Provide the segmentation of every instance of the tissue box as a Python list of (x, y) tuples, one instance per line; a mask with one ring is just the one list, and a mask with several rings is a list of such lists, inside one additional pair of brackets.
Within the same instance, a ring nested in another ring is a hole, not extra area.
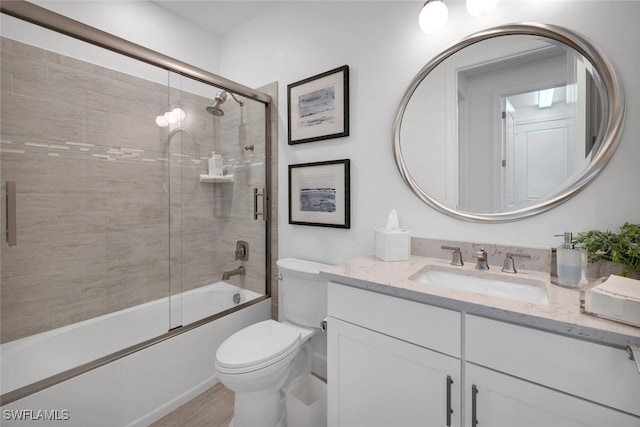
[(597, 286), (586, 292), (585, 299), (585, 311), (605, 318), (640, 327), (640, 281), (615, 275), (611, 275), (605, 282)]
[(383, 228), (379, 228), (375, 230), (375, 256), (384, 261), (405, 261), (409, 259), (410, 253), (410, 230), (399, 229), (391, 230)]

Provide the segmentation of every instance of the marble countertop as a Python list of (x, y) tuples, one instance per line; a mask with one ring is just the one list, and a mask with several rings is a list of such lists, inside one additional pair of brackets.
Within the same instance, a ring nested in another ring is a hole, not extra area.
[[(320, 274), (326, 280), (409, 300), (482, 316), (573, 337), (622, 348), (630, 344), (640, 344), (640, 328), (600, 318), (582, 313), (580, 307), (580, 291), (576, 289), (567, 289), (551, 284), (548, 273), (518, 270), (517, 277), (543, 281), (547, 289), (549, 305), (541, 305), (443, 287), (407, 279), (427, 266), (439, 266), (445, 268), (453, 268), (447, 260), (412, 255), (408, 261), (383, 262), (371, 254), (357, 257), (331, 267)], [(506, 281), (513, 281), (514, 274), (500, 272), (500, 267), (490, 266), (491, 275), (500, 275)], [(463, 273), (473, 274), (474, 264), (457, 268)]]

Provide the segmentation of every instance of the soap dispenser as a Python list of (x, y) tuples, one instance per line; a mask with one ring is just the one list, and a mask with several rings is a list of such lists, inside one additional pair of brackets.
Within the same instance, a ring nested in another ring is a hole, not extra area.
[(583, 279), (584, 259), (583, 253), (580, 249), (576, 249), (572, 241), (572, 232), (566, 232), (562, 235), (555, 235), (564, 237), (564, 241), (561, 247), (557, 248), (556, 252), (557, 266), (557, 273), (558, 281), (561, 286), (572, 287), (577, 287)]

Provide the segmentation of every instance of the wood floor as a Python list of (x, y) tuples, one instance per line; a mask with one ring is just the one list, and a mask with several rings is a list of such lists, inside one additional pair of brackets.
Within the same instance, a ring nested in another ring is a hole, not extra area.
[[(214, 386), (156, 422), (150, 425), (150, 427), (228, 427), (233, 416), (234, 400), (234, 392), (225, 387), (221, 382)], [(315, 374), (314, 375), (322, 381), (326, 383), (326, 379)]]
[(234, 403), (234, 393), (225, 387), (220, 382), (216, 385), (151, 425), (150, 427), (227, 427), (232, 419)]

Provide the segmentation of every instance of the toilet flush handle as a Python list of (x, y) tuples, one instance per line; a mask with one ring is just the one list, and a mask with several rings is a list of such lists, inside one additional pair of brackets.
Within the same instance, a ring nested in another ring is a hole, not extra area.
[(320, 323), (320, 327), (322, 331), (326, 332), (328, 327), (327, 318), (324, 318)]

